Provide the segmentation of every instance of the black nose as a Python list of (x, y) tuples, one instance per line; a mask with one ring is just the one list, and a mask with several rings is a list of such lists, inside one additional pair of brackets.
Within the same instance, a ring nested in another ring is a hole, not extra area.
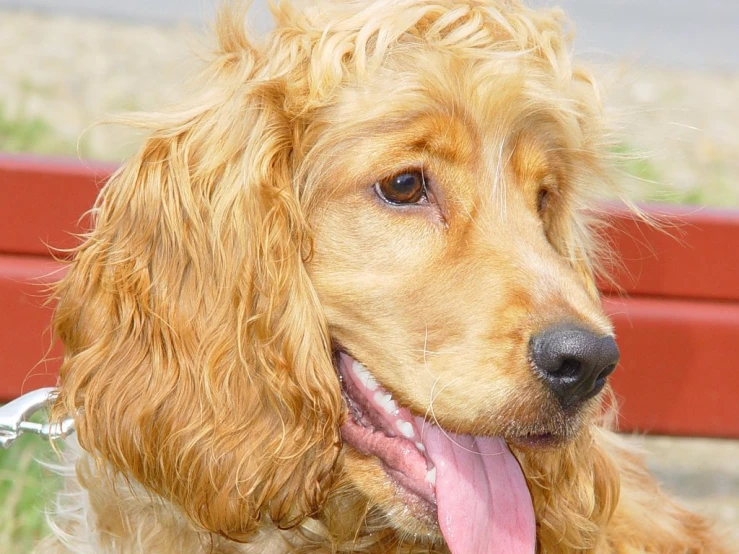
[(607, 377), (614, 371), (619, 359), (619, 351), (614, 338), (610, 336), (600, 337), (589, 331), (572, 325), (559, 325), (548, 328), (532, 338), (530, 344), (530, 352), (537, 371), (557, 397), (563, 407), (569, 407), (593, 397), (605, 386)]

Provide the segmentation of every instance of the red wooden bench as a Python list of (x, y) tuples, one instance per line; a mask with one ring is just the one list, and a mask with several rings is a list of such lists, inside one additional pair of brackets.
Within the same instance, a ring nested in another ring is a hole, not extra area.
[[(739, 213), (672, 208), (666, 213), (667, 233), (638, 222), (624, 212), (614, 211), (611, 240), (623, 259), (624, 270), (616, 272), (616, 281), (626, 296), (604, 285), (605, 304), (616, 325), (623, 360), (612, 381), (620, 400), (622, 428), (668, 434), (730, 437), (739, 438), (739, 313)], [(69, 248), (77, 242), (72, 234), (85, 230), (84, 212), (92, 206), (99, 187), (114, 168), (109, 166), (0, 156), (0, 402), (33, 388), (54, 385), (60, 352), (58, 347), (50, 350), (51, 338), (48, 328), (51, 308), (44, 305), (45, 287), (59, 277), (62, 266), (49, 256), (47, 244)]]

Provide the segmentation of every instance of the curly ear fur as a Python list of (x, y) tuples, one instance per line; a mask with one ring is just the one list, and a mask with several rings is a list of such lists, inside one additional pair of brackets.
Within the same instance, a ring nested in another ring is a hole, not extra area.
[(266, 61), (244, 38), (240, 18), (231, 14), (220, 21), (220, 51), (205, 77), (216, 85), (177, 112), (152, 116), (132, 116), (127, 122), (154, 131), (138, 154), (110, 179), (94, 207), (95, 228), (78, 250), (67, 275), (58, 286), (55, 328), (66, 349), (55, 413), (76, 413), (80, 443), (119, 472), (176, 504), (200, 527), (236, 540), (245, 540), (265, 515), (280, 527), (292, 526), (321, 507), (340, 445), (341, 396), (333, 368), (327, 327), (303, 264), (308, 247), (307, 229), (292, 178), (292, 151), (299, 132), (283, 113), (285, 80), (257, 78)]

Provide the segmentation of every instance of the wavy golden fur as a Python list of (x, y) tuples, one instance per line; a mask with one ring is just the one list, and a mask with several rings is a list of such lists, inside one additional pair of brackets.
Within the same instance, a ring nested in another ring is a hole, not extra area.
[[(439, 533), (401, 510), (375, 462), (342, 445), (340, 429), (347, 415), (332, 353), (337, 344), (350, 349), (405, 404), (454, 431), (509, 436), (554, 430), (567, 440), (554, 450), (511, 446), (524, 471), (536, 513), (538, 550), (543, 553), (722, 553), (708, 523), (663, 496), (638, 455), (606, 427), (601, 397), (570, 418), (557, 409), (532, 375), (524, 347), (532, 333), (561, 318), (582, 321), (605, 334), (613, 332), (598, 302), (593, 276), (598, 267), (597, 200), (618, 195), (603, 154), (608, 149), (597, 87), (587, 73), (572, 67), (560, 12), (531, 10), (516, 0), (378, 0), (274, 5), (275, 30), (259, 44), (246, 39), (243, 9), (223, 9), (217, 23), (218, 47), (189, 102), (163, 113), (129, 116), (127, 122), (151, 132), (143, 147), (106, 184), (93, 211), (95, 224), (57, 289), (56, 333), (66, 347), (56, 414), (76, 413), (80, 448), (72, 448), (67, 490), (51, 520), (56, 534), (39, 552), (151, 553), (192, 552), (447, 552)], [(383, 205), (372, 192), (373, 182), (409, 167), (421, 167), (435, 178), (437, 207), (412, 213)]]

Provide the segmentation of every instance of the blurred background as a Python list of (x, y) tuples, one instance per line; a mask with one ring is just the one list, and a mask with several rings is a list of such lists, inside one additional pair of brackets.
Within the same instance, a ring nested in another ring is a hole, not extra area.
[[(728, 0), (529, 0), (533, 6), (562, 6), (573, 21), (575, 54), (598, 69), (611, 118), (621, 135), (614, 153), (623, 155), (623, 178), (638, 179), (643, 200), (728, 208), (739, 207), (739, 31), (739, 2)], [(116, 126), (94, 125), (117, 112), (156, 109), (178, 98), (183, 83), (198, 69), (198, 53), (207, 50), (210, 38), (206, 35), (217, 2), (213, 0), (0, 0), (0, 152), (72, 157), (120, 163), (137, 147), (139, 136)], [(636, 436), (632, 439), (650, 452), (650, 464), (666, 487), (683, 497), (687, 503), (719, 520), (739, 540), (739, 441)], [(34, 457), (48, 457), (45, 446), (30, 436), (8, 453), (0, 452), (0, 553), (25, 553), (43, 530), (43, 505), (57, 484), (33, 462)], [(249, 27), (260, 33), (270, 28), (270, 17), (264, 0), (254, 0)]]

